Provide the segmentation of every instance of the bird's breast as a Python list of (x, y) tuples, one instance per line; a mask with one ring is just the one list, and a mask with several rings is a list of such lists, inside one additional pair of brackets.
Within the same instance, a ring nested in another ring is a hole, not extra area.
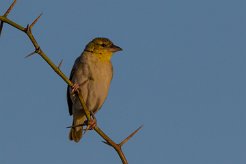
[(111, 81), (113, 74), (112, 66), (111, 63), (97, 63), (90, 68), (91, 74), (91, 81), (90, 79), (87, 88), (88, 86), (88, 96), (87, 101), (89, 107), (90, 105), (91, 110), (96, 111), (101, 107), (107, 97), (110, 86)]

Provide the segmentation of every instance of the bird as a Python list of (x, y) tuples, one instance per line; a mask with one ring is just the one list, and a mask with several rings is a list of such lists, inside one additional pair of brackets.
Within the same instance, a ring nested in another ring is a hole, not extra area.
[(95, 114), (102, 106), (108, 94), (110, 86), (111, 81), (113, 77), (113, 66), (111, 60), (112, 55), (116, 52), (121, 51), (123, 49), (114, 44), (110, 39), (102, 37), (95, 38), (86, 45), (84, 50), (80, 56), (75, 60), (73, 67), (70, 74), (70, 80), (75, 85), (67, 87), (67, 99), (69, 114), (73, 116), (73, 120), (69, 135), (69, 139), (75, 142), (79, 142), (82, 137), (83, 133), (83, 125), (86, 123), (87, 119), (82, 106), (78, 97), (74, 94), (75, 90), (79, 89), (80, 94), (81, 93), (87, 107), (91, 114)]

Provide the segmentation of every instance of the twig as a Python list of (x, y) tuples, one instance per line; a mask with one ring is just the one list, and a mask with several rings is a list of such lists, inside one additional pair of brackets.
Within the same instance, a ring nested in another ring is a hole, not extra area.
[[(50, 60), (42, 50), (36, 40), (33, 34), (32, 33), (31, 29), (38, 20), (42, 14), (39, 15), (33, 22), (30, 26), (28, 24), (26, 28), (7, 18), (8, 15), (12, 9), (16, 2), (16, 0), (14, 0), (14, 1), (4, 15), (0, 17), (1, 22), (0, 27), (0, 33), (4, 22), (19, 30), (25, 33), (29, 38), (33, 45), (35, 49), (36, 50), (25, 57), (27, 57), (31, 56), (36, 53), (40, 55), (49, 65), (69, 86), (73, 86), (73, 84), (65, 75), (60, 69), (61, 62), (57, 67), (51, 60)], [(107, 135), (97, 126), (96, 126), (92, 129), (94, 130), (106, 141), (103, 143), (106, 143), (114, 148), (118, 154), (123, 164), (127, 164), (128, 163), (126, 158), (121, 148), (123, 145), (125, 143), (135, 134), (140, 130), (142, 126), (140, 127), (131, 134), (119, 144), (116, 143)], [(79, 98), (82, 106), (86, 115), (88, 121), (88, 123), (91, 118), (90, 117), (90, 113), (87, 107), (83, 98), (80, 90), (79, 89), (76, 93), (76, 94)]]

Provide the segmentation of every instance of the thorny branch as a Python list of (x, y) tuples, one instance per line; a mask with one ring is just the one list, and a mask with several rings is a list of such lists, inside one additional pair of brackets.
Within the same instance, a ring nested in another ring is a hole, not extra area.
[[(4, 23), (6, 23), (19, 30), (25, 33), (29, 38), (33, 45), (35, 49), (33, 52), (25, 57), (29, 57), (35, 54), (39, 54), (49, 65), (69, 86), (73, 86), (73, 84), (60, 69), (60, 67), (62, 63), (62, 60), (57, 67), (46, 55), (40, 47), (33, 34), (32, 33), (32, 29), (37, 22), (41, 16), (42, 14), (39, 15), (31, 24), (24, 27), (7, 18), (8, 15), (11, 11), (16, 3), (17, 0), (14, 0), (14, 1), (11, 5), (7, 10), (3, 16), (0, 16), (0, 36), (2, 31)], [(94, 130), (106, 141), (103, 141), (103, 142), (113, 147), (118, 154), (123, 164), (127, 164), (128, 163), (126, 158), (122, 150), (122, 146), (132, 137), (143, 127), (141, 126), (122, 141), (118, 144), (116, 143), (107, 135), (96, 125), (93, 129)], [(89, 110), (86, 106), (85, 102), (80, 91), (76, 91), (76, 94), (79, 98), (82, 105), (88, 121), (91, 119)]]

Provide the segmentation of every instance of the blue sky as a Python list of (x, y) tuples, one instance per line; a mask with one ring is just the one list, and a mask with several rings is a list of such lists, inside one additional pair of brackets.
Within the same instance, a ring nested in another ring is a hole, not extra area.
[[(110, 0), (70, 1), (26, 0), (19, 0), (9, 17), (24, 26), (30, 23), (43, 11), (43, 16), (33, 29), (34, 34), (42, 48), (51, 59), (56, 63), (63, 59), (62, 71), (68, 76), (76, 56), (80, 55), (86, 44), (95, 37), (107, 37), (125, 50), (113, 56), (114, 76), (108, 97), (103, 107), (97, 115), (98, 124), (106, 133), (116, 141), (120, 141), (143, 123), (144, 128), (125, 145), (123, 149), (130, 164), (147, 164), (151, 163), (162, 164), (245, 164), (246, 160), (246, 86), (246, 45), (246, 9), (246, 2), (242, 0), (188, 0), (120, 1)], [(93, 131), (86, 134), (80, 143), (76, 144), (68, 140), (68, 129), (64, 128), (71, 124), (72, 120), (68, 113), (66, 101), (66, 85), (49, 67), (38, 55), (24, 60), (24, 56), (33, 51), (33, 47), (25, 35), (17, 30), (5, 25), (0, 40), (1, 57), (0, 64), (0, 107), (0, 127), (1, 131), (0, 144), (0, 163), (4, 164), (27, 163), (44, 164), (87, 163), (120, 163), (120, 159), (113, 149), (101, 143), (101, 138)], [(0, 1), (0, 12), (3, 13), (13, 1)]]

